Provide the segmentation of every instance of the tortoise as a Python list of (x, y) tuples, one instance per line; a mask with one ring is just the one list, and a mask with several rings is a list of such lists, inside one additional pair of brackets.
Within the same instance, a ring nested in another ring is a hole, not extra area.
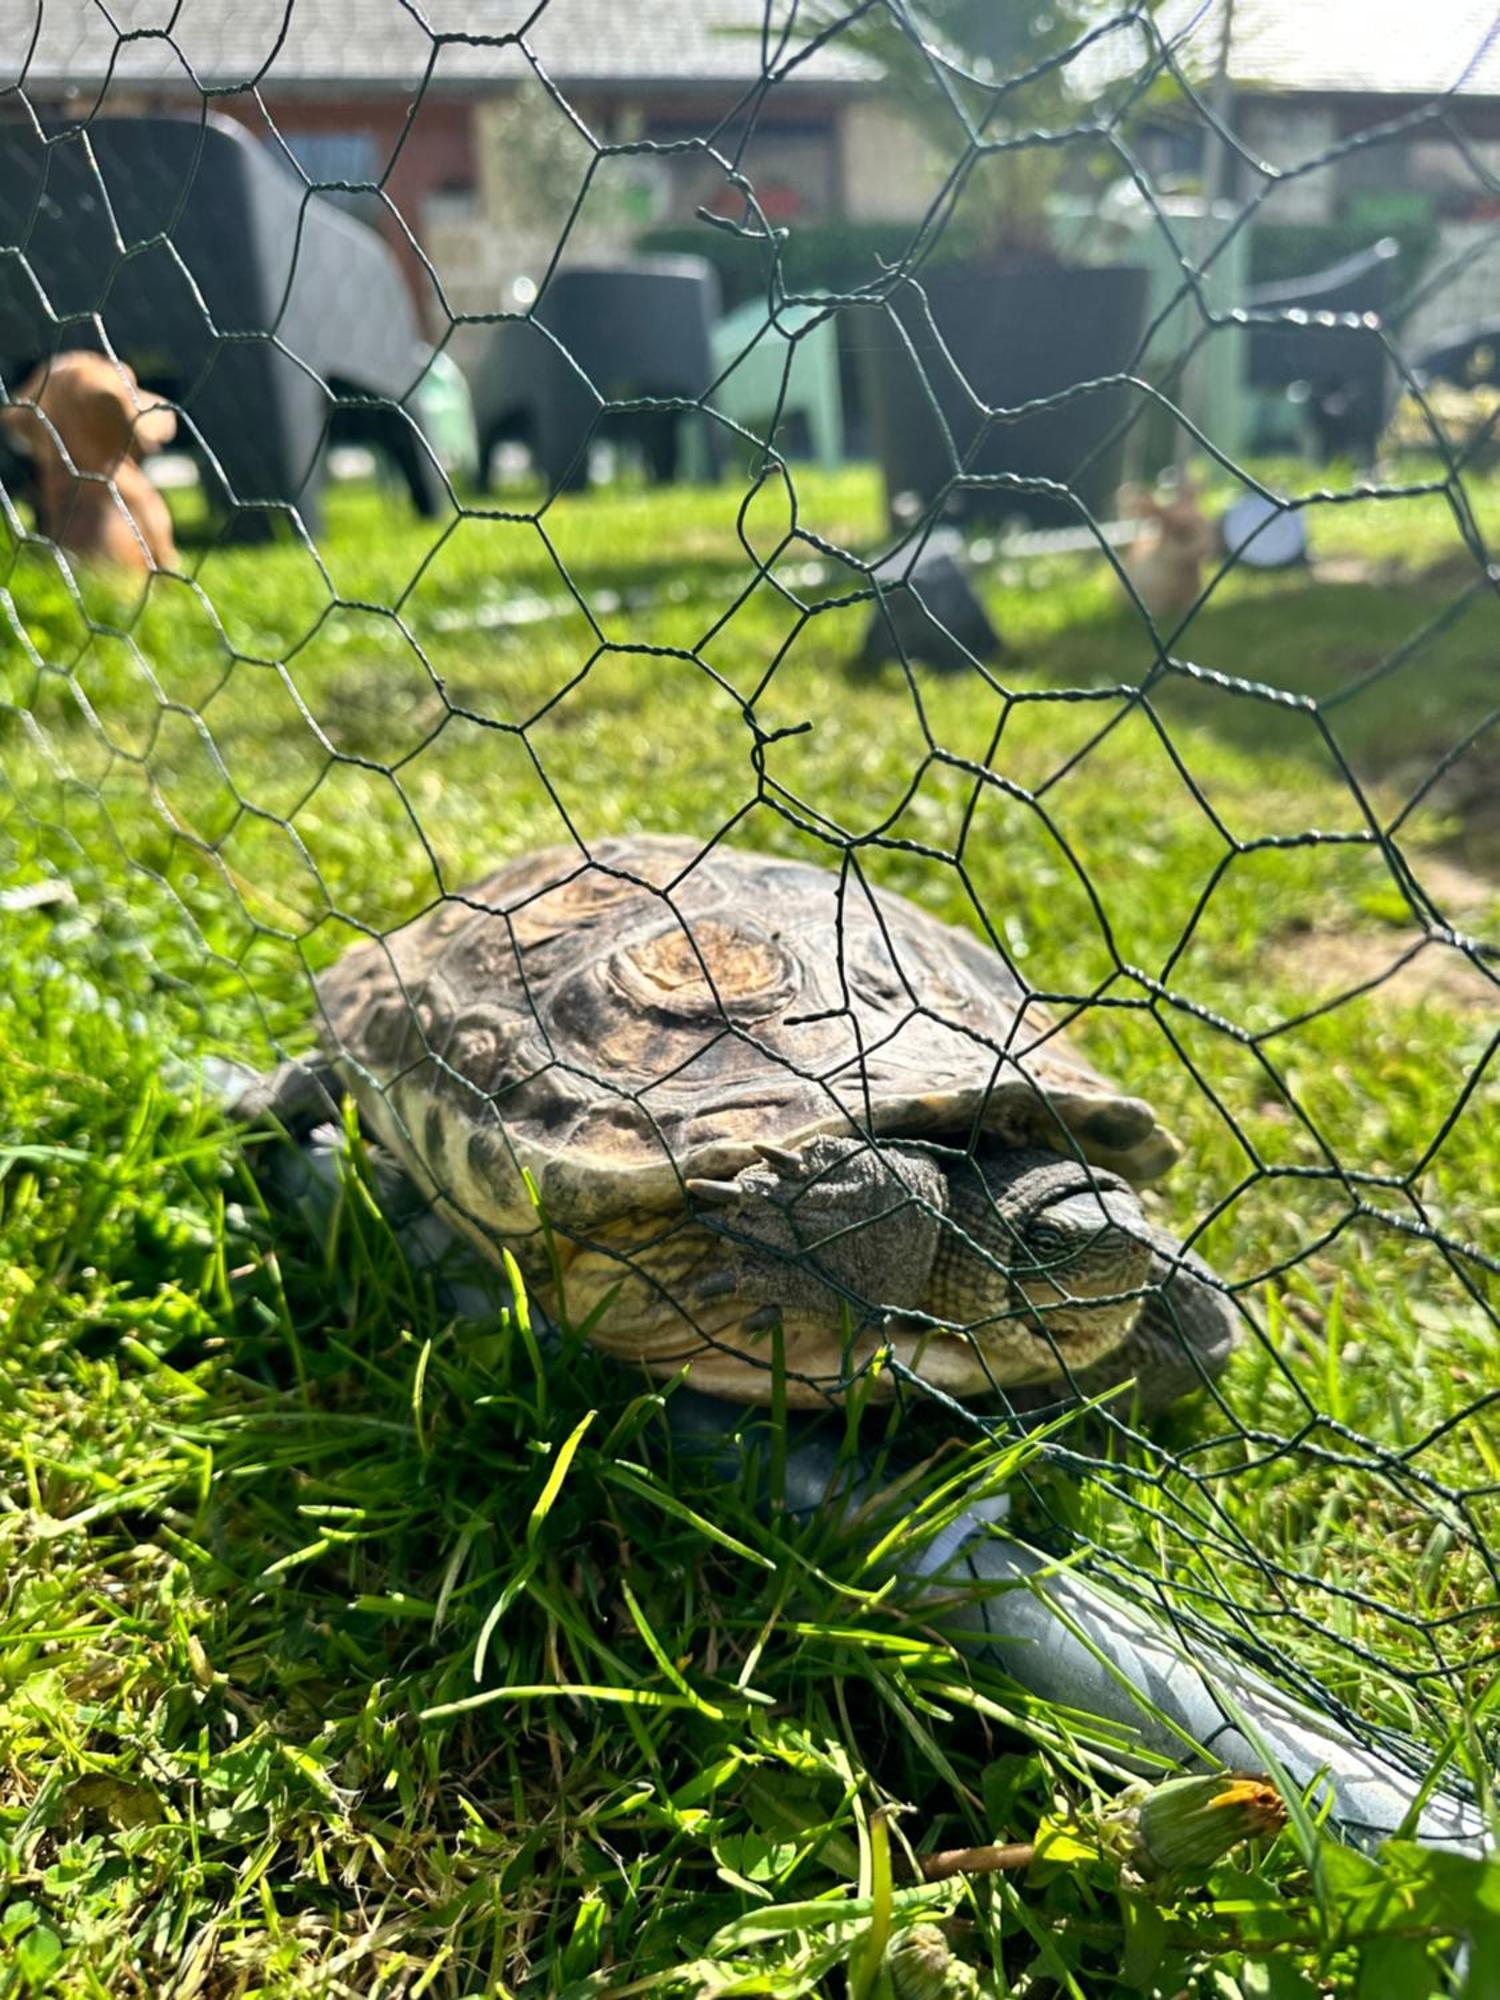
[(241, 1112), (307, 1125), (341, 1091), (442, 1216), (496, 1262), (508, 1250), (550, 1310), (588, 1328), (595, 1343), (664, 1377), (690, 1366), (694, 1387), (746, 1401), (817, 1405), (863, 1376), (876, 1397), (912, 1377), (956, 1397), (1048, 1385), (1091, 1393), (1134, 1377), (1141, 1408), (1160, 1408), (1221, 1370), (1235, 1339), (1235, 1318), (1209, 1267), (1146, 1217), (1134, 1188), (1163, 1174), (1179, 1153), (1148, 1102), (1120, 1091), (1072, 1051), (992, 948), (856, 874), (720, 844), (642, 833), (520, 857), (390, 935), (354, 948), (317, 980), (322, 1055), (286, 1065), (242, 1099)]

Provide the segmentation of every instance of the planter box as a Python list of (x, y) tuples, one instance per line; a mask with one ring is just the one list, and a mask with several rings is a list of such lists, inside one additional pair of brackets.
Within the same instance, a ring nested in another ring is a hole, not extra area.
[[(1130, 389), (1084, 390), (1057, 407), (1013, 420), (995, 419), (980, 443), (986, 409), (1011, 408), (1129, 368), (1144, 329), (1148, 274), (1131, 266), (1079, 266), (1017, 261), (989, 267), (957, 266), (928, 271), (920, 280), (926, 308), (915, 284), (902, 286), (888, 312), (871, 312), (859, 322), (872, 440), (883, 470), (893, 519), (900, 518), (899, 500), (910, 493), (925, 507), (962, 472), (1064, 485), (1095, 514), (1110, 514), (1121, 475), (1123, 445), (1110, 437), (1135, 407)], [(954, 488), (944, 507), (945, 517), (971, 522), (1023, 514), (1035, 526), (1075, 525), (1081, 516), (1065, 494), (1007, 485)]]

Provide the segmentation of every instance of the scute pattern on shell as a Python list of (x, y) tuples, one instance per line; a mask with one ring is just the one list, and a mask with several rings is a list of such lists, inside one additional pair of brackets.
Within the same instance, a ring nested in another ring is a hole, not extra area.
[(870, 891), (855, 873), (661, 835), (602, 840), (587, 860), (571, 848), (515, 860), (390, 938), (355, 950), (319, 982), (326, 1042), (370, 1127), (449, 1208), (492, 1235), (524, 1237), (537, 1225), (520, 1169), (533, 1174), (549, 1216), (560, 1228), (586, 1230), (638, 1209), (665, 1211), (681, 1204), (685, 1177), (733, 1175), (763, 1142), (791, 1147), (818, 1131), (942, 1136), (962, 1145), (980, 1130), (1065, 1150), (1074, 1139), (1088, 1157), (1146, 1181), (1176, 1155), (1147, 1105), (1120, 1092), (1072, 1054), (993, 951), (894, 894)]

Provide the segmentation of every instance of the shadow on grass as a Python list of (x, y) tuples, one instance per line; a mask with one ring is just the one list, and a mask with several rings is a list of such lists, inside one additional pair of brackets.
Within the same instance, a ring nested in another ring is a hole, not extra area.
[[(1386, 791), (1385, 804), (1420, 794), (1430, 810), (1455, 819), (1445, 837), (1480, 853), (1500, 830), (1493, 778), (1500, 752), (1500, 713), (1492, 664), (1500, 629), (1493, 592), (1482, 578), (1455, 579), (1448, 566), (1384, 581), (1324, 581), (1314, 572), (1232, 583), (1175, 632), (1163, 634), (1171, 664), (1161, 664), (1137, 613), (1098, 595), (1041, 642), (1022, 640), (1019, 661), (1003, 678), (1019, 690), (1038, 678), (1049, 688), (1142, 685), (1164, 726), (1187, 723), (1264, 762), (1273, 783), (1277, 767), (1291, 762)], [(1006, 630), (1009, 592), (995, 592), (991, 599)]]

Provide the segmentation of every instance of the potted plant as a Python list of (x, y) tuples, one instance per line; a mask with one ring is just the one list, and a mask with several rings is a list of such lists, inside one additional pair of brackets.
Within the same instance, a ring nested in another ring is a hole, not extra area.
[[(1093, 511), (1108, 508), (1120, 477), (1121, 447), (1111, 441), (1129, 410), (1128, 389), (1076, 390), (1079, 385), (1128, 370), (1143, 330), (1148, 280), (1141, 268), (1066, 262), (1053, 247), (1049, 206), (1059, 188), (1113, 163), (1090, 140), (1059, 137), (1095, 115), (1073, 58), (1107, 15), (1097, 0), (882, 0), (860, 13), (829, 5), (819, 25), (879, 69), (894, 100), (920, 122), (946, 175), (900, 276), (887, 288), (888, 309), (862, 313), (856, 323), (874, 443), (897, 522), (942, 496), (950, 519), (1024, 515), (1036, 524), (1075, 524), (1074, 495)], [(1055, 396), (1062, 401), (1022, 417), (987, 420), (986, 414)], [(960, 470), (997, 483), (953, 487)]]

